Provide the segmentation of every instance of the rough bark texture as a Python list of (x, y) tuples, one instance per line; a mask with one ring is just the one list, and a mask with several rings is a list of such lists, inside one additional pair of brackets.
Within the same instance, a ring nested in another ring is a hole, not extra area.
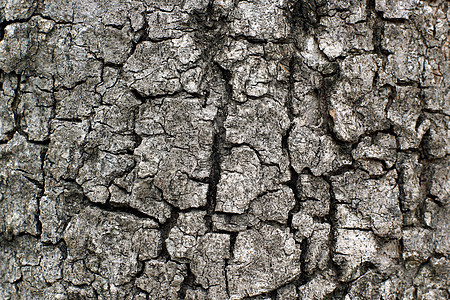
[(450, 18), (449, 1), (437, 0), (97, 0), (0, 0), (0, 299), (434, 299), (449, 299), (450, 211)]

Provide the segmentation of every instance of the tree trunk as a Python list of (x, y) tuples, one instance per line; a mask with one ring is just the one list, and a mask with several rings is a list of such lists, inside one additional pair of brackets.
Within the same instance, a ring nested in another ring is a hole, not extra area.
[(329, 1), (323, 0), (92, 0), (2, 0), (0, 10), (0, 299), (443, 299), (449, 299), (450, 250), (449, 205), (450, 181), (450, 13), (448, 1), (408, 0)]

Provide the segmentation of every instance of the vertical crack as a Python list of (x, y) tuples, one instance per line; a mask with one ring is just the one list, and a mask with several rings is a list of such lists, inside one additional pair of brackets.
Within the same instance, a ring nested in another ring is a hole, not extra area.
[(196, 286), (195, 285), (195, 276), (192, 272), (190, 265), (190, 263), (187, 263), (186, 266), (186, 277), (185, 277), (180, 289), (178, 292), (178, 298), (181, 299), (186, 299), (186, 296), (188, 288)]
[(161, 251), (159, 256), (163, 258), (171, 260), (170, 259), (170, 255), (167, 248), (166, 241), (172, 228), (177, 224), (177, 222), (179, 214), (179, 209), (172, 207), (172, 212), (170, 217), (166, 222), (166, 223), (160, 226), (161, 237), (162, 243)]
[(42, 234), (42, 223), (40, 219), (41, 210), (40, 209), (41, 200), (44, 195), (45, 191), (45, 178), (44, 167), (46, 155), (48, 150), (48, 146), (44, 145), (42, 148), (40, 156), (41, 163), (40, 166), (40, 171), (42, 175), (42, 184), (39, 186), (40, 190), (36, 200), (37, 201), (36, 222), (36, 229), (39, 236)]
[(212, 215), (215, 211), (217, 192), (217, 186), (219, 182), (221, 173), (221, 159), (223, 154), (226, 137), (226, 130), (224, 126), (228, 111), (227, 108), (227, 104), (231, 101), (232, 95), (232, 87), (230, 83), (231, 77), (231, 73), (218, 65), (216, 65), (219, 71), (222, 75), (222, 79), (224, 80), (225, 90), (226, 94), (222, 98), (222, 100), (217, 110), (217, 113), (214, 119), (214, 127), (215, 133), (214, 133), (212, 149), (210, 158), (212, 162), (210, 175), (208, 180), (209, 184), (207, 194), (207, 214), (205, 217), (209, 230), (212, 231)]
[(238, 233), (234, 232), (233, 232), (229, 234), (230, 236), (230, 257), (229, 259), (225, 259), (225, 266), (224, 270), (225, 274), (225, 286), (227, 294), (227, 295), (229, 298), (231, 297), (230, 292), (228, 277), (227, 266), (229, 265), (229, 261), (233, 259), (232, 255), (234, 252), (235, 245)]
[[(328, 214), (326, 218), (330, 225), (329, 244), (329, 268), (334, 270), (338, 278), (341, 271), (339, 267), (333, 259), (334, 255), (334, 251), (336, 243), (336, 239), (335, 232), (337, 228), (336, 224), (337, 220), (337, 202), (332, 185), (331, 180), (329, 176), (323, 176), (322, 178), (327, 182), (329, 186), (330, 200), (330, 209)], [(342, 282), (338, 281), (336, 288), (333, 293), (328, 295), (330, 298), (327, 297), (326, 299), (343, 299), (348, 292), (350, 288), (350, 283)]]
[[(226, 139), (226, 130), (224, 125), (228, 112), (228, 103), (232, 102), (233, 89), (230, 83), (231, 79), (231, 72), (221, 67), (220, 65), (216, 64), (216, 66), (221, 75), (222, 79), (224, 83), (225, 93), (221, 99), (221, 102), (214, 120), (215, 132), (212, 149), (211, 157), (212, 163), (212, 167), (209, 179), (209, 183), (207, 197), (207, 214), (205, 217), (209, 230), (213, 232), (212, 216), (215, 210), (217, 198), (217, 186), (220, 180), (221, 172), (221, 160), (224, 153), (224, 147)], [(229, 260), (225, 260), (224, 272), (225, 276), (225, 287), (228, 297), (230, 297), (230, 292), (228, 284), (228, 277), (227, 268)], [(237, 234), (232, 234), (230, 237), (230, 260), (234, 251), (234, 246)]]
[(285, 152), (288, 158), (289, 164), (290, 180), (286, 184), (292, 191), (294, 195), (295, 203), (294, 207), (289, 211), (287, 223), (291, 229), (292, 219), (294, 214), (300, 210), (300, 200), (298, 186), (298, 174), (292, 166), (291, 161), (292, 161), (289, 146), (289, 138), (292, 131), (295, 125), (294, 121), (295, 117), (293, 105), (294, 97), (294, 86), (295, 82), (294, 75), (295, 64), (297, 63), (295, 55), (292, 55), (289, 62), (289, 73), (288, 98), (285, 105), (287, 109), (289, 119), (291, 123), (288, 129), (283, 133), (282, 140), (281, 144), (283, 152)]
[(17, 84), (16, 88), (14, 92), (14, 98), (12, 104), (12, 108), (14, 119), (14, 128), (12, 132), (13, 136), (15, 132), (19, 132), (24, 135), (25, 136), (22, 132), (20, 132), (21, 116), (18, 111), (18, 109), (20, 102), (20, 88), (22, 79), (22, 75), (20, 74), (16, 74), (17, 80)]

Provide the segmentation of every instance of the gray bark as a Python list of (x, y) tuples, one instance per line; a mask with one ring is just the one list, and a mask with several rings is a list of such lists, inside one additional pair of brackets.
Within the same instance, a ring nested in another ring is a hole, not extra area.
[(449, 205), (450, 181), (450, 15), (448, 0), (353, 0), (349, 1), (305, 0), (0, 0), (0, 299), (448, 299), (450, 283)]

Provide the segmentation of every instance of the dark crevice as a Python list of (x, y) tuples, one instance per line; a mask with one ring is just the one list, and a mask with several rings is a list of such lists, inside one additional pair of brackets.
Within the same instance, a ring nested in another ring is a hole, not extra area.
[(20, 101), (20, 90), (22, 78), (22, 74), (17, 74), (17, 84), (16, 88), (14, 92), (14, 98), (12, 104), (12, 109), (14, 117), (14, 127), (13, 132), (18, 132), (22, 135), (26, 137), (28, 141), (28, 137), (21, 129), (21, 121), (22, 115), (18, 112)]
[(227, 106), (232, 97), (232, 87), (230, 83), (231, 77), (231, 73), (217, 65), (218, 71), (222, 74), (222, 78), (224, 82), (226, 95), (222, 96), (222, 101), (214, 119), (214, 133), (212, 149), (210, 158), (212, 163), (211, 165), (211, 169), (207, 194), (207, 214), (205, 217), (207, 225), (210, 231), (213, 229), (211, 217), (215, 210), (217, 193), (217, 186), (219, 182), (221, 173), (221, 160), (224, 150), (226, 135), (226, 131), (224, 125), (224, 123), (228, 113)]
[(337, 286), (332, 293), (329, 294), (324, 297), (324, 300), (344, 300), (350, 289), (351, 285), (351, 283), (347, 283), (339, 282)]
[(195, 276), (192, 272), (190, 266), (190, 264), (186, 264), (186, 276), (184, 277), (184, 281), (182, 282), (181, 287), (178, 293), (178, 299), (186, 299), (186, 294), (188, 289), (193, 288), (196, 286), (195, 281)]
[(385, 85), (381, 88), (387, 88), (389, 91), (388, 97), (388, 101), (385, 108), (385, 113), (387, 114), (389, 110), (392, 105), (394, 100), (397, 96), (396, 88), (394, 86), (390, 85)]
[[(0, 41), (2, 41), (4, 37), (5, 31), (5, 29), (8, 25), (22, 23), (22, 24), (27, 23), (30, 21), (33, 16), (32, 14), (29, 18), (23, 19), (22, 18), (11, 20), (5, 21), (7, 20), (0, 22)], [(4, 7), (1, 8), (4, 9)]]
[(301, 200), (300, 196), (300, 192), (301, 186), (299, 186), (299, 175), (292, 166), (291, 166), (289, 170), (291, 176), (290, 181), (285, 184), (290, 187), (294, 195), (295, 203), (294, 207), (289, 211), (289, 213), (287, 223), (291, 229), (293, 215), (296, 213), (300, 211)]
[(450, 114), (447, 113), (439, 109), (424, 108), (422, 109), (424, 113), (437, 114), (439, 114), (445, 116), (450, 117)]
[(136, 280), (136, 279), (141, 277), (144, 273), (145, 269), (145, 262), (141, 260), (137, 259), (137, 271), (135, 275), (134, 276), (134, 280)]
[(67, 258), (68, 254), (67, 244), (66, 243), (64, 239), (61, 239), (56, 245), (59, 249), (61, 252), (63, 259), (64, 261)]
[(235, 247), (236, 241), (238, 234), (239, 233), (233, 232), (227, 232), (228, 235), (229, 233), (230, 239), (230, 257), (229, 259), (225, 259), (225, 269), (224, 267), (225, 277), (226, 289), (228, 297), (230, 297), (230, 291), (227, 273), (227, 267), (232, 259), (233, 259), (233, 255)]
[(131, 207), (127, 205), (120, 204), (107, 202), (103, 204), (90, 201), (87, 201), (88, 205), (99, 208), (104, 211), (119, 213), (124, 213), (130, 215), (132, 215), (138, 218), (146, 219), (150, 219), (154, 221), (156, 224), (160, 224), (158, 220), (154, 217), (150, 216), (139, 210)]
[(48, 147), (42, 147), (42, 149), (40, 155), (41, 164), (40, 167), (40, 171), (42, 174), (42, 178), (43, 182), (42, 182), (40, 187), (40, 191), (37, 197), (37, 209), (36, 216), (37, 222), (36, 227), (37, 225), (37, 231), (39, 235), (42, 233), (42, 223), (40, 219), (41, 210), (40, 208), (40, 204), (41, 200), (44, 195), (45, 191), (45, 174), (44, 169), (45, 165), (45, 161), (48, 149)]
[(408, 19), (400, 18), (390, 18), (384, 17), (385, 16), (381, 13), (383, 17), (382, 18), (382, 20), (389, 23), (394, 24), (400, 25), (409, 23)]
[(329, 245), (329, 255), (330, 255), (328, 260), (330, 269), (335, 270), (337, 275), (341, 274), (341, 270), (338, 264), (334, 260), (334, 254), (336, 242), (337, 218), (337, 208), (338, 202), (335, 196), (332, 183), (330, 176), (323, 176), (322, 178), (327, 182), (329, 186), (330, 202), (329, 213), (325, 217), (330, 224)]
[(289, 148), (289, 138), (292, 131), (295, 125), (293, 122), (288, 129), (283, 133), (281, 142), (281, 146), (283, 151), (287, 156), (289, 160), (290, 165), (291, 163), (291, 154)]
[(27, 232), (20, 232), (17, 234), (13, 235), (12, 232), (8, 231), (3, 231), (5, 232), (0, 232), (0, 246), (3, 247), (2, 243), (4, 242), (9, 243), (13, 242), (16, 239), (25, 236), (27, 236), (35, 238), (39, 238), (39, 235), (35, 235)]
[(47, 148), (50, 142), (50, 140), (48, 137), (47, 139), (41, 140), (27, 140), (27, 142), (31, 144), (43, 146), (44, 149), (48, 149)]
[(302, 277), (306, 280), (309, 280), (306, 278), (309, 278), (306, 266), (306, 260), (309, 243), (308, 238), (304, 238), (301, 242), (300, 247), (301, 247), (300, 264), (301, 262), (300, 268), (301, 266), (301, 273)]
[(160, 256), (161, 257), (165, 259), (170, 259), (170, 255), (167, 248), (166, 243), (166, 239), (167, 239), (172, 228), (176, 226), (178, 218), (180, 212), (178, 209), (174, 208), (173, 207), (172, 212), (170, 218), (163, 224), (160, 227), (161, 236), (162, 242), (162, 247), (161, 251)]
[(145, 14), (143, 13), (142, 12), (142, 17), (144, 21), (144, 24), (142, 28), (136, 32), (132, 43), (128, 58), (129, 58), (134, 55), (135, 52), (138, 45), (144, 41), (149, 40), (148, 33), (148, 22)]
[(325, 2), (319, 1), (297, 0), (299, 1), (291, 2), (291, 9), (289, 21), (294, 31), (301, 30), (305, 32), (309, 32), (318, 27), (320, 21), (321, 13), (319, 12), (321, 7), (325, 5)]
[(286, 105), (288, 116), (291, 122), (293, 121), (295, 117), (294, 110), (294, 94), (295, 92), (294, 87), (295, 81), (294, 76), (295, 66), (297, 62), (298, 64), (296, 57), (292, 55), (289, 61), (289, 77), (288, 94), (288, 98), (286, 102)]
[(332, 137), (333, 141), (340, 145), (344, 145), (348, 147), (349, 143), (345, 142), (338, 138), (334, 129), (334, 116), (335, 112), (330, 108), (329, 97), (330, 99), (334, 87), (337, 82), (342, 79), (340, 67), (337, 64), (335, 71), (332, 76), (323, 77), (320, 87), (317, 94), (319, 103), (319, 107), (321, 112), (321, 117), (323, 118), (324, 130)]

